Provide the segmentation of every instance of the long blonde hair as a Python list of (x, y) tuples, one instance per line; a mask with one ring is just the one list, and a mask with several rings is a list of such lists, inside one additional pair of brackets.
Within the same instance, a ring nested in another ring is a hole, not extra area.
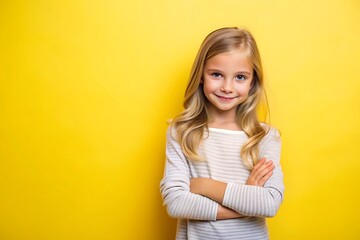
[(253, 66), (253, 82), (247, 99), (237, 107), (236, 120), (238, 124), (248, 137), (240, 152), (241, 157), (251, 170), (258, 160), (259, 156), (259, 143), (267, 132), (260, 124), (256, 111), (261, 99), (266, 101), (266, 97), (263, 82), (263, 73), (260, 56), (255, 40), (251, 34), (247, 30), (235, 28), (221, 28), (210, 33), (203, 42), (196, 56), (191, 72), (188, 85), (186, 89), (183, 106), (185, 107), (184, 111), (174, 118), (171, 124), (176, 130), (176, 137), (181, 147), (184, 154), (188, 159), (201, 161), (202, 157), (198, 155), (197, 151), (200, 144), (203, 139), (203, 134), (205, 129), (207, 130), (208, 117), (210, 113), (209, 108), (210, 104), (203, 92), (203, 87), (201, 81), (206, 61), (215, 55), (233, 50), (240, 47), (246, 49), (249, 53), (249, 59)]

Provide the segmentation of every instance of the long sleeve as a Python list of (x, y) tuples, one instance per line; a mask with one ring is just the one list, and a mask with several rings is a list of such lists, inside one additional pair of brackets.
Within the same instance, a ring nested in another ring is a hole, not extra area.
[(166, 151), (166, 160), (164, 176), (160, 184), (160, 189), (163, 199), (164, 205), (166, 206), (169, 216), (176, 218), (180, 218), (202, 220), (216, 220), (218, 203), (208, 198), (196, 194), (192, 194), (189, 187), (191, 175), (189, 169), (189, 164), (181, 149), (180, 145), (178, 143), (171, 135), (172, 128), (168, 128), (167, 134)]
[(222, 204), (244, 215), (251, 216), (273, 217), (277, 212), (283, 200), (284, 187), (283, 180), (283, 175), (280, 164), (281, 141), (279, 133), (273, 127), (260, 143), (260, 157), (265, 157), (275, 163), (275, 168), (273, 174), (265, 184), (264, 187), (252, 186), (232, 183), (230, 181), (227, 186)]

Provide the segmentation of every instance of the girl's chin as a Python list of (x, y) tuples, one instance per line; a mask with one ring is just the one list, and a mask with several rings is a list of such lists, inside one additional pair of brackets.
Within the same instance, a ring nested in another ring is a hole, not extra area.
[(237, 106), (214, 106), (213, 104), (213, 108), (217, 111), (230, 111), (236, 109)]

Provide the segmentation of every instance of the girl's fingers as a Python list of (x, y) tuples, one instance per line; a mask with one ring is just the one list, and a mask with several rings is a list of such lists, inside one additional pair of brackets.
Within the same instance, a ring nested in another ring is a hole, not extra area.
[(258, 168), (254, 168), (252, 171), (252, 174), (255, 176), (268, 167), (272, 162), (270, 161), (266, 162), (264, 162), (261, 164), (256, 167)]
[(255, 167), (252, 171), (252, 174), (255, 176), (262, 172), (263, 170), (267, 168), (273, 164), (273, 163), (270, 159), (270, 161), (265, 162), (257, 167), (255, 170)]
[(266, 158), (262, 158), (254, 167), (247, 180), (246, 183), (248, 185), (263, 186), (266, 181), (270, 178), (275, 167), (275, 166), (271, 160), (267, 161), (266, 162)]
[(268, 173), (261, 179), (260, 180), (258, 183), (258, 187), (259, 186), (263, 187), (266, 181), (273, 175), (273, 171), (271, 171)]
[(258, 163), (254, 166), (253, 171), (257, 169), (265, 163), (266, 159), (267, 158), (262, 158), (262, 160), (261, 158), (259, 162), (258, 160)]
[(257, 170), (254, 174), (255, 181), (259, 182), (262, 178), (275, 168), (275, 165), (271, 162), (273, 161), (269, 161), (258, 169)]

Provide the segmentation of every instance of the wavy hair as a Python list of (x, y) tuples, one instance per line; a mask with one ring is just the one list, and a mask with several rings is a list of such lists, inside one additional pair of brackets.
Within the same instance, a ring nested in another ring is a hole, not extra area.
[(263, 81), (263, 73), (259, 51), (255, 40), (249, 31), (234, 27), (232, 28), (222, 28), (214, 31), (209, 34), (202, 43), (192, 67), (184, 98), (184, 111), (174, 118), (171, 125), (176, 131), (176, 138), (179, 143), (184, 154), (188, 159), (195, 160), (202, 160), (202, 158), (197, 152), (198, 148), (204, 137), (204, 130), (208, 130), (208, 117), (210, 114), (210, 104), (203, 91), (203, 87), (201, 81), (203, 74), (205, 64), (207, 60), (218, 54), (231, 51), (240, 47), (248, 52), (253, 68), (253, 73), (252, 86), (249, 92), (247, 99), (237, 107), (236, 120), (238, 124), (248, 137), (240, 152), (240, 156), (251, 170), (257, 162), (259, 157), (259, 143), (266, 134), (268, 130), (261, 126), (257, 114), (257, 108), (262, 99), (267, 104)]

